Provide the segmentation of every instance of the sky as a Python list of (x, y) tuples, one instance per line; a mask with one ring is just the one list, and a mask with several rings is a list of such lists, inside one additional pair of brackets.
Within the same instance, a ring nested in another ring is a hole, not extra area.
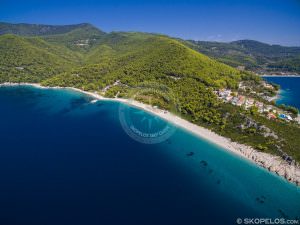
[(105, 32), (118, 31), (136, 31), (160, 33), (180, 38), (197, 40), (229, 42), (234, 40), (247, 39), (256, 40), (272, 44), (279, 44), (289, 46), (300, 46), (300, 0), (182, 0), (153, 0), (149, 1), (137, 0), (71, 0), (53, 0), (49, 1), (35, 0), (0, 0), (0, 21), (4, 22), (21, 23), (33, 23), (58, 25), (65, 24), (72, 24), (86, 22), (93, 24)]

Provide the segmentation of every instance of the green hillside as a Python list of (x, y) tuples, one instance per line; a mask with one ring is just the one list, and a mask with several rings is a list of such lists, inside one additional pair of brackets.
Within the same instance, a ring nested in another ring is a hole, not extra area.
[(88, 51), (99, 43), (100, 39), (104, 36), (105, 36), (105, 33), (101, 31), (97, 28), (89, 24), (84, 24), (84, 25), (76, 27), (77, 28), (71, 30), (68, 32), (62, 34), (50, 35), (42, 36), (43, 39), (51, 43), (56, 44), (62, 44), (72, 50), (83, 52), (87, 52)]
[(21, 81), (34, 82), (38, 82), (46, 78), (72, 68), (77, 58), (67, 50), (59, 48), (48, 43), (39, 38), (27, 38), (11, 35), (2, 35), (0, 38), (0, 78), (0, 82), (9, 81), (13, 81), (17, 82)]
[(99, 40), (105, 33), (92, 25), (87, 23), (78, 24), (74, 25), (51, 25), (29, 24), (22, 23), (20, 24), (16, 24), (4, 23), (0, 22), (0, 35), (7, 34), (12, 34), (25, 37), (39, 37), (50, 43), (57, 45), (60, 47), (66, 47), (72, 50), (83, 52), (85, 52), (91, 48), (100, 41)]
[[(98, 67), (103, 69), (101, 73), (96, 73), (93, 80), (101, 79), (108, 76), (112, 81), (118, 79), (129, 85), (133, 85), (145, 81), (170, 80), (184, 78), (191, 78), (208, 86), (219, 87), (229, 87), (236, 88), (241, 77), (241, 73), (233, 68), (217, 62), (185, 46), (177, 41), (164, 36), (138, 33), (112, 33), (103, 38), (98, 46), (91, 51), (86, 57), (85, 63), (99, 64), (92, 66), (94, 68)], [(85, 67), (59, 75), (53, 79), (58, 80), (58, 77), (67, 84), (68, 80), (73, 73), (78, 74), (74, 77), (79, 80), (85, 80), (82, 84), (83, 89), (90, 84), (91, 74), (84, 70), (89, 70), (91, 66)], [(110, 83), (100, 84), (101, 87)], [(81, 83), (76, 82), (79, 88)]]
[(51, 25), (31, 24), (22, 23), (16, 24), (0, 22), (0, 35), (5, 34), (13, 34), (23, 36), (38, 36), (53, 35), (64, 34), (72, 31), (76, 29), (84, 29), (88, 27), (93, 27), (93, 26), (87, 23), (78, 24), (72, 25)]
[(279, 73), (283, 72), (288, 73), (300, 73), (299, 61), (300, 55), (300, 47), (288, 47), (277, 45), (271, 45), (255, 41), (249, 40), (244, 40), (236, 41), (229, 43), (215, 42), (195, 41), (189, 40), (191, 41), (183, 41), (186, 45), (219, 61), (234, 67), (243, 66), (246, 70), (250, 70), (259, 73)]
[[(300, 47), (288, 47), (277, 45), (271, 45), (251, 40), (241, 40), (228, 43), (199, 41), (187, 40), (189, 41), (179, 40), (188, 47), (215, 59), (230, 66), (242, 68), (258, 73), (295, 73), (300, 73)], [(122, 37), (117, 33), (107, 34), (90, 24), (86, 23), (71, 25), (51, 25), (29, 24), (13, 24), (0, 22), (0, 34), (13, 34), (23, 36), (39, 36), (48, 42), (62, 47), (66, 47), (73, 51), (86, 54), (92, 54), (89, 52), (102, 43), (113, 42)], [(102, 50), (107, 53), (110, 49), (103, 45)], [(91, 61), (98, 61), (91, 58)]]

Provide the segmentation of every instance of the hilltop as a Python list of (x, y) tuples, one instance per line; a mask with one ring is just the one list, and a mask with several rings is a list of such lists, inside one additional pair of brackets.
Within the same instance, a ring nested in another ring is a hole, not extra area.
[(95, 32), (100, 34), (105, 32), (100, 31), (99, 29), (88, 23), (84, 23), (72, 25), (50, 25), (32, 24), (28, 24), (24, 23), (14, 24), (10, 23), (0, 22), (0, 35), (5, 34), (13, 34), (23, 36), (39, 36), (56, 35), (63, 34), (77, 30), (83, 29), (84, 30), (92, 30)]

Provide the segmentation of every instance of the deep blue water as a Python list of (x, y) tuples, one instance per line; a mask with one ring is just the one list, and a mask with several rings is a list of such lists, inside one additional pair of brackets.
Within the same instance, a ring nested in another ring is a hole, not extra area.
[[(167, 140), (158, 144), (141, 144), (126, 134), (120, 123), (120, 106), (124, 107), (135, 115), (152, 120), (153, 116), (145, 112), (113, 102), (99, 102), (92, 104), (91, 98), (79, 93), (67, 90), (39, 89), (21, 86), (23, 87), (0, 87), (0, 94), (0, 220), (0, 224), (12, 225), (19, 224), (25, 225), (56, 224), (88, 225), (99, 224), (161, 225), (174, 224), (182, 225), (199, 224), (235, 224), (236, 219), (250, 217), (295, 218), (300, 216), (300, 188), (224, 150), (181, 129), (177, 129)], [(156, 118), (159, 123), (166, 123)]]
[(291, 105), (300, 109), (300, 77), (265, 77), (264, 79), (280, 85), (281, 89), (279, 98), (277, 101), (278, 104), (282, 104)]

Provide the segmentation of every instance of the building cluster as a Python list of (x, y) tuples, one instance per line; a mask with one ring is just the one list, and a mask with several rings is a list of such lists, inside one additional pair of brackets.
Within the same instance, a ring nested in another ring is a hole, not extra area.
[(274, 89), (273, 85), (270, 84), (264, 81), (261, 82), (264, 87), (270, 89), (274, 90), (272, 89)]
[[(260, 97), (270, 102), (275, 100), (277, 96), (269, 96), (266, 94), (262, 92), (262, 93), (255, 91), (252, 87), (248, 85), (244, 82), (240, 82), (239, 85), (239, 90), (244, 91), (248, 91), (250, 94), (259, 96)], [(270, 84), (264, 81), (261, 81), (259, 85), (260, 86), (263, 88), (267, 89), (274, 90), (274, 87)]]
[(244, 107), (245, 109), (249, 109), (253, 107), (257, 108), (258, 112), (264, 114), (270, 119), (280, 119), (288, 121), (292, 121), (293, 119), (290, 114), (272, 105), (268, 105), (254, 99), (255, 98), (247, 97), (236, 92), (233, 92), (229, 89), (220, 89), (222, 90), (215, 91), (215, 93), (218, 97), (218, 98), (223, 100), (225, 102), (230, 103), (237, 106)]
[(77, 46), (89, 46), (90, 42), (90, 40), (88, 39), (84, 39), (80, 40), (75, 41), (74, 45), (75, 44)]

